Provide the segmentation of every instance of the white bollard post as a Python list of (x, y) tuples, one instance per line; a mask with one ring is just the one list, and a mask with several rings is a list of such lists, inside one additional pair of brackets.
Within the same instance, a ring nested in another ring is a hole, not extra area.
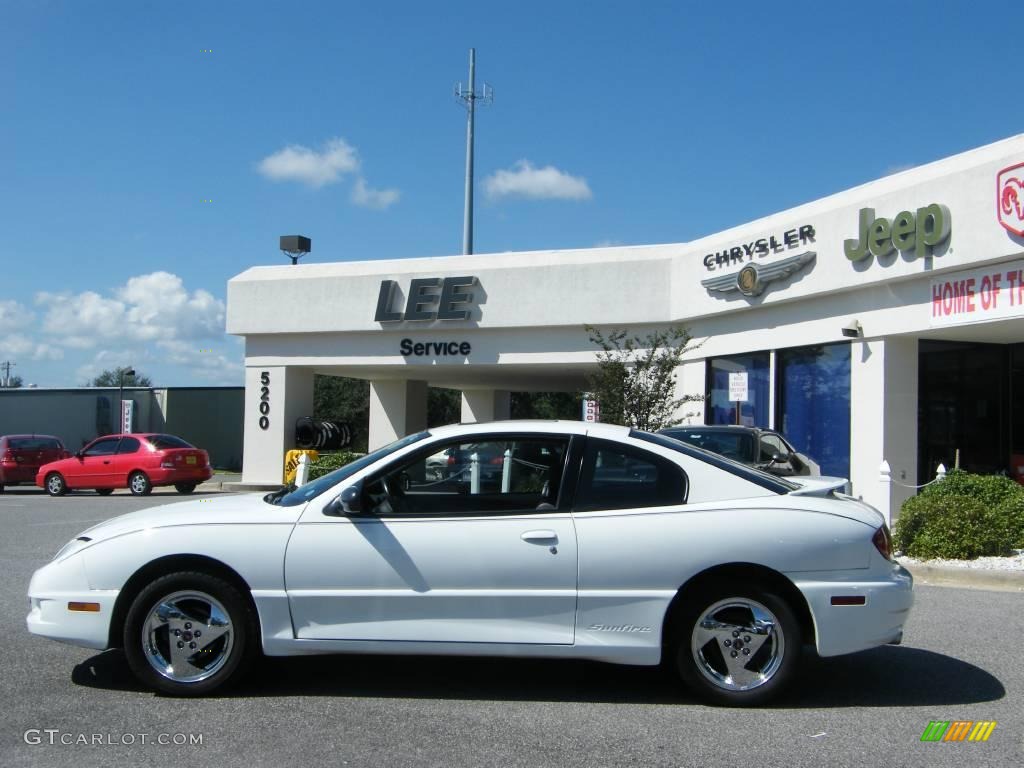
[(298, 458), (298, 463), (295, 482), (296, 486), (300, 487), (307, 483), (310, 469), (310, 459), (308, 454), (302, 453)]
[(940, 463), (937, 468), (936, 473), (936, 481), (940, 481), (946, 478), (947, 471), (944, 464)]
[(502, 479), (501, 492), (505, 494), (510, 493), (510, 480), (512, 460), (511, 457), (511, 448), (505, 450), (503, 461)]
[(479, 454), (475, 452), (470, 456), (470, 494), (480, 494), (480, 461)]
[(883, 493), (882, 498), (885, 499), (885, 509), (883, 511), (887, 518), (886, 522), (891, 529), (892, 523), (892, 501), (893, 497), (892, 490), (892, 471), (889, 463), (884, 458), (879, 468), (879, 481), (883, 487)]

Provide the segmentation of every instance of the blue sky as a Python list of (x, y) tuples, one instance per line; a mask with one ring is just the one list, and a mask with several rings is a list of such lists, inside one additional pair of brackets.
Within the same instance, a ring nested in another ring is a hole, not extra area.
[(468, 48), (477, 47), (477, 78), (494, 86), (495, 103), (477, 113), (475, 252), (682, 242), (1023, 131), (1021, 5), (1002, 2), (717, 3), (659, 2), (373, 2), (76, 2), (0, 0), (0, 254), (0, 362), (11, 359), (27, 385), (75, 387), (102, 369), (129, 363), (161, 385), (242, 384), (242, 344), (222, 332), (227, 279), (251, 266), (281, 264), (278, 235), (303, 233), (313, 238), (312, 262), (452, 255), (461, 249), (465, 114), (452, 95), (454, 83), (467, 78)]

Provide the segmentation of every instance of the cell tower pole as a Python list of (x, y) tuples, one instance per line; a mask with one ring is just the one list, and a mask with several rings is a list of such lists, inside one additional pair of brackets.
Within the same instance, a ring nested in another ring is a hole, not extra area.
[(467, 105), (467, 116), (466, 163), (463, 249), (463, 254), (473, 254), (473, 218), (474, 132), (475, 104), (476, 99), (475, 86), (475, 49), (471, 48), (469, 56), (469, 71), (468, 90), (463, 96)]
[(485, 82), (480, 93), (475, 91), (475, 49), (470, 48), (468, 89), (463, 88), (461, 82), (456, 85), (455, 96), (466, 105), (468, 115), (467, 120), (466, 163), (464, 221), (463, 242), (463, 254), (473, 254), (473, 188), (474, 166), (474, 137), (475, 109), (478, 102), (483, 105), (489, 105), (493, 100), (493, 90)]

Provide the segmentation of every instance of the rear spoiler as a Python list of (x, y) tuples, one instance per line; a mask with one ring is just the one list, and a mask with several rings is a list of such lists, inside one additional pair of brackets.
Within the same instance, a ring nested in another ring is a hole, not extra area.
[(834, 491), (846, 494), (850, 493), (850, 484), (848, 479), (839, 477), (819, 476), (790, 476), (785, 479), (802, 486), (798, 489), (791, 491), (789, 495), (808, 496), (825, 496)]

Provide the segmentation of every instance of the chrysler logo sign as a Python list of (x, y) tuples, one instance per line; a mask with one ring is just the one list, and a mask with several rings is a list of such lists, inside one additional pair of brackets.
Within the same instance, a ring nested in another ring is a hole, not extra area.
[(771, 263), (749, 263), (737, 272), (702, 280), (701, 284), (709, 291), (727, 294), (736, 291), (747, 297), (754, 297), (762, 294), (770, 283), (784, 279), (797, 272), (816, 260), (816, 252), (808, 251), (797, 255)]

